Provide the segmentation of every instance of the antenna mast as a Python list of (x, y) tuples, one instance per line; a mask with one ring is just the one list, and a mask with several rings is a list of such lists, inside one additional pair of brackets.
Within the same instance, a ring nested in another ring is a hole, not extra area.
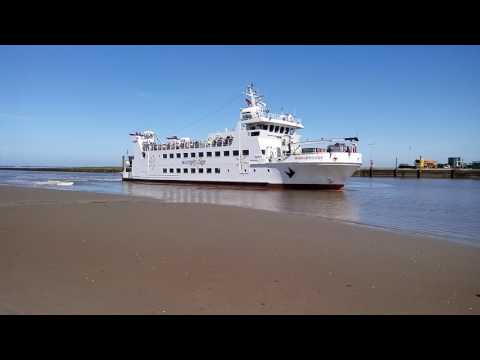
[(266, 109), (266, 105), (264, 101), (263, 102), (264, 97), (263, 96), (258, 94), (254, 87), (253, 83), (250, 83), (247, 87), (245, 94), (247, 97), (245, 100), (248, 106), (251, 107), (259, 106)]

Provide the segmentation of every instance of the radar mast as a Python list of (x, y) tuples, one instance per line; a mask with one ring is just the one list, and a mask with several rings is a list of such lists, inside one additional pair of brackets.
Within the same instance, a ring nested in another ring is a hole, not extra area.
[(265, 102), (264, 101), (264, 96), (260, 95), (254, 87), (252, 82), (249, 86), (248, 84), (245, 94), (247, 97), (245, 100), (249, 108), (250, 107), (255, 107), (257, 106), (265, 110), (267, 110), (267, 106)]

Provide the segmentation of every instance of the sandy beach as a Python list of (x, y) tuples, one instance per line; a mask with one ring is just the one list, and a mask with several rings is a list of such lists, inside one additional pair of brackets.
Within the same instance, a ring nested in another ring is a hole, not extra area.
[(395, 233), (327, 220), (318, 217), (286, 214), (224, 206), (193, 204), (171, 204), (145, 198), (0, 186), (0, 314), (356, 314), (480, 314), (480, 248), (432, 238)]

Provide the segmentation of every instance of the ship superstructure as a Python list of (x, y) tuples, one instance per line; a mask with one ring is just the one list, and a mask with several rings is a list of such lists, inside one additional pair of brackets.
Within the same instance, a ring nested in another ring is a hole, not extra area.
[(272, 114), (262, 97), (251, 84), (246, 88), (246, 106), (240, 110), (240, 118), (233, 130), (210, 134), (206, 140), (196, 140), (186, 137), (170, 136), (163, 142), (158, 140), (154, 132), (149, 130), (130, 134), (134, 144), (133, 154), (123, 159), (123, 180), (134, 181), (247, 185), (276, 186), (300, 188), (341, 189), (347, 180), (362, 165), (362, 157), (358, 150), (358, 137), (301, 141), (299, 131), (304, 128), (300, 120), (290, 113)]

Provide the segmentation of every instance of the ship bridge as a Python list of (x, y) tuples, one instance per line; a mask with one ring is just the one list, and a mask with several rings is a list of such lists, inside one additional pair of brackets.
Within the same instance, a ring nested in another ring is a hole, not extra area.
[(304, 127), (299, 120), (292, 114), (287, 113), (285, 114), (279, 114), (271, 113), (263, 99), (263, 96), (259, 95), (251, 83), (247, 88), (245, 95), (248, 97), (245, 100), (248, 106), (248, 107), (241, 109), (240, 114), (240, 122), (244, 128), (251, 130), (259, 128), (258, 129), (268, 130), (271, 126), (272, 128), (271, 132), (275, 127), (282, 128), (282, 133), (284, 133), (284, 129), (301, 129)]

